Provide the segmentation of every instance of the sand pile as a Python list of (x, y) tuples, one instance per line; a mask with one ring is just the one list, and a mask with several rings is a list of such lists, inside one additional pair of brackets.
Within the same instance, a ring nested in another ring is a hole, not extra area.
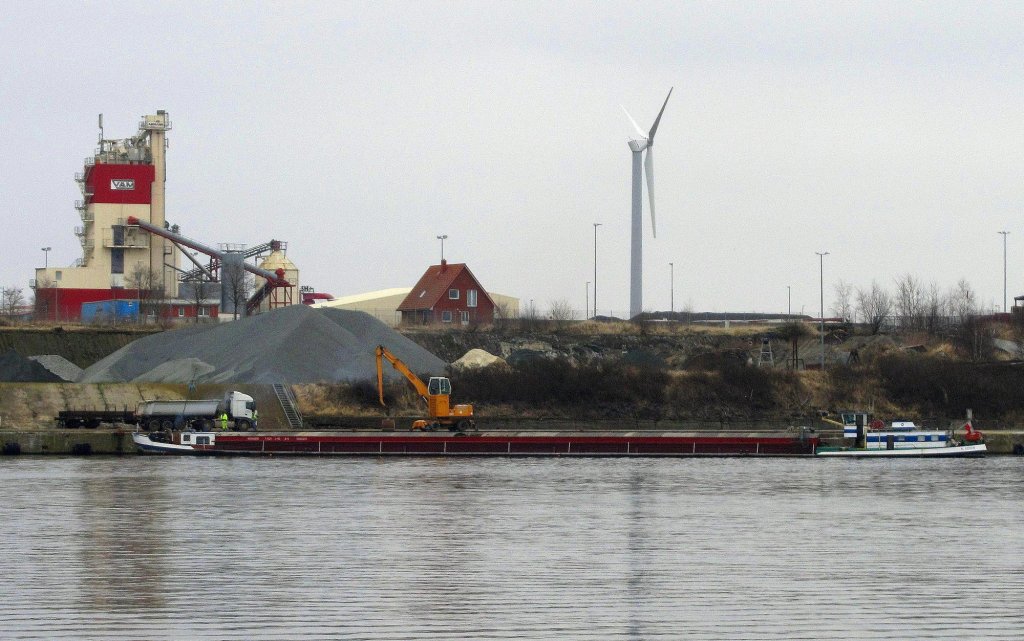
[[(375, 347), (382, 343), (419, 375), (442, 375), (445, 370), (445, 362), (368, 314), (355, 311), (294, 305), (255, 316), (215, 325), (203, 325), (160, 333), (137, 340), (91, 366), (83, 374), (80, 382), (122, 382), (133, 381), (187, 383), (292, 383), (340, 382), (376, 378)], [(385, 374), (390, 378), (400, 377), (385, 361)]]
[(77, 382), (83, 373), (83, 369), (68, 360), (62, 356), (53, 354), (41, 355), (30, 356), (29, 359), (35, 361), (62, 380), (70, 382)]
[(459, 359), (452, 364), (454, 367), (468, 369), (479, 369), (491, 366), (497, 364), (506, 364), (504, 360), (482, 349), (475, 348), (470, 350)]
[(54, 382), (63, 381), (60, 377), (52, 373), (42, 365), (21, 355), (16, 351), (11, 349), (0, 355), (0, 381), (7, 382)]

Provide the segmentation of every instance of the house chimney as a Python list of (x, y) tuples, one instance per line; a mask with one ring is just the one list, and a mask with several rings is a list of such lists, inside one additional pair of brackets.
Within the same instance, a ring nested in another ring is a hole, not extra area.
[(447, 264), (446, 260), (442, 258), (441, 261), (441, 273), (445, 272), (447, 268)]

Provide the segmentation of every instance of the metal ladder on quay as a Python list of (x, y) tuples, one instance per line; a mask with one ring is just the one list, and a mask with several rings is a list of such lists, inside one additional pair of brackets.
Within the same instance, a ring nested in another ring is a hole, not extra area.
[(281, 406), (289, 426), (294, 430), (301, 430), (303, 425), (303, 420), (296, 407), (295, 399), (289, 387), (279, 383), (276, 383), (272, 385), (275, 394)]

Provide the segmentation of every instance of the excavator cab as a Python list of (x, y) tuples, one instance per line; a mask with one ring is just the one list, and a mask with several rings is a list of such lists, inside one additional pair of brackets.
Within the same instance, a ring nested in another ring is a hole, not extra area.
[(431, 395), (446, 394), (451, 395), (451, 386), (449, 378), (439, 377), (430, 377), (428, 384), (428, 393)]
[(451, 385), (448, 378), (440, 377), (431, 377), (428, 382), (427, 397), (428, 411), (431, 417), (437, 418), (446, 417), (450, 414), (450, 401)]

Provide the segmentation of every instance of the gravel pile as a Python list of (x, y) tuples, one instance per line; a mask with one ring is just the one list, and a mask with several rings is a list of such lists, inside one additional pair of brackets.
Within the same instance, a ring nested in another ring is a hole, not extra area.
[[(376, 378), (375, 347), (382, 343), (419, 375), (443, 375), (447, 363), (368, 314), (355, 311), (294, 305), (256, 316), (214, 325), (203, 325), (156, 334), (137, 340), (89, 367), (82, 376), (81, 382), (264, 383), (292, 383), (341, 382)], [(397, 379), (400, 375), (385, 361), (386, 376)]]
[(7, 382), (62, 382), (62, 378), (51, 372), (39, 363), (21, 355), (16, 351), (11, 349), (0, 355), (0, 381)]
[(479, 369), (488, 367), (497, 364), (506, 364), (504, 360), (482, 349), (475, 348), (470, 350), (463, 356), (452, 364), (454, 367), (466, 369)]
[(62, 380), (69, 382), (77, 382), (80, 378), (83, 372), (82, 368), (69, 361), (61, 355), (38, 355), (27, 357), (31, 360), (35, 361)]

